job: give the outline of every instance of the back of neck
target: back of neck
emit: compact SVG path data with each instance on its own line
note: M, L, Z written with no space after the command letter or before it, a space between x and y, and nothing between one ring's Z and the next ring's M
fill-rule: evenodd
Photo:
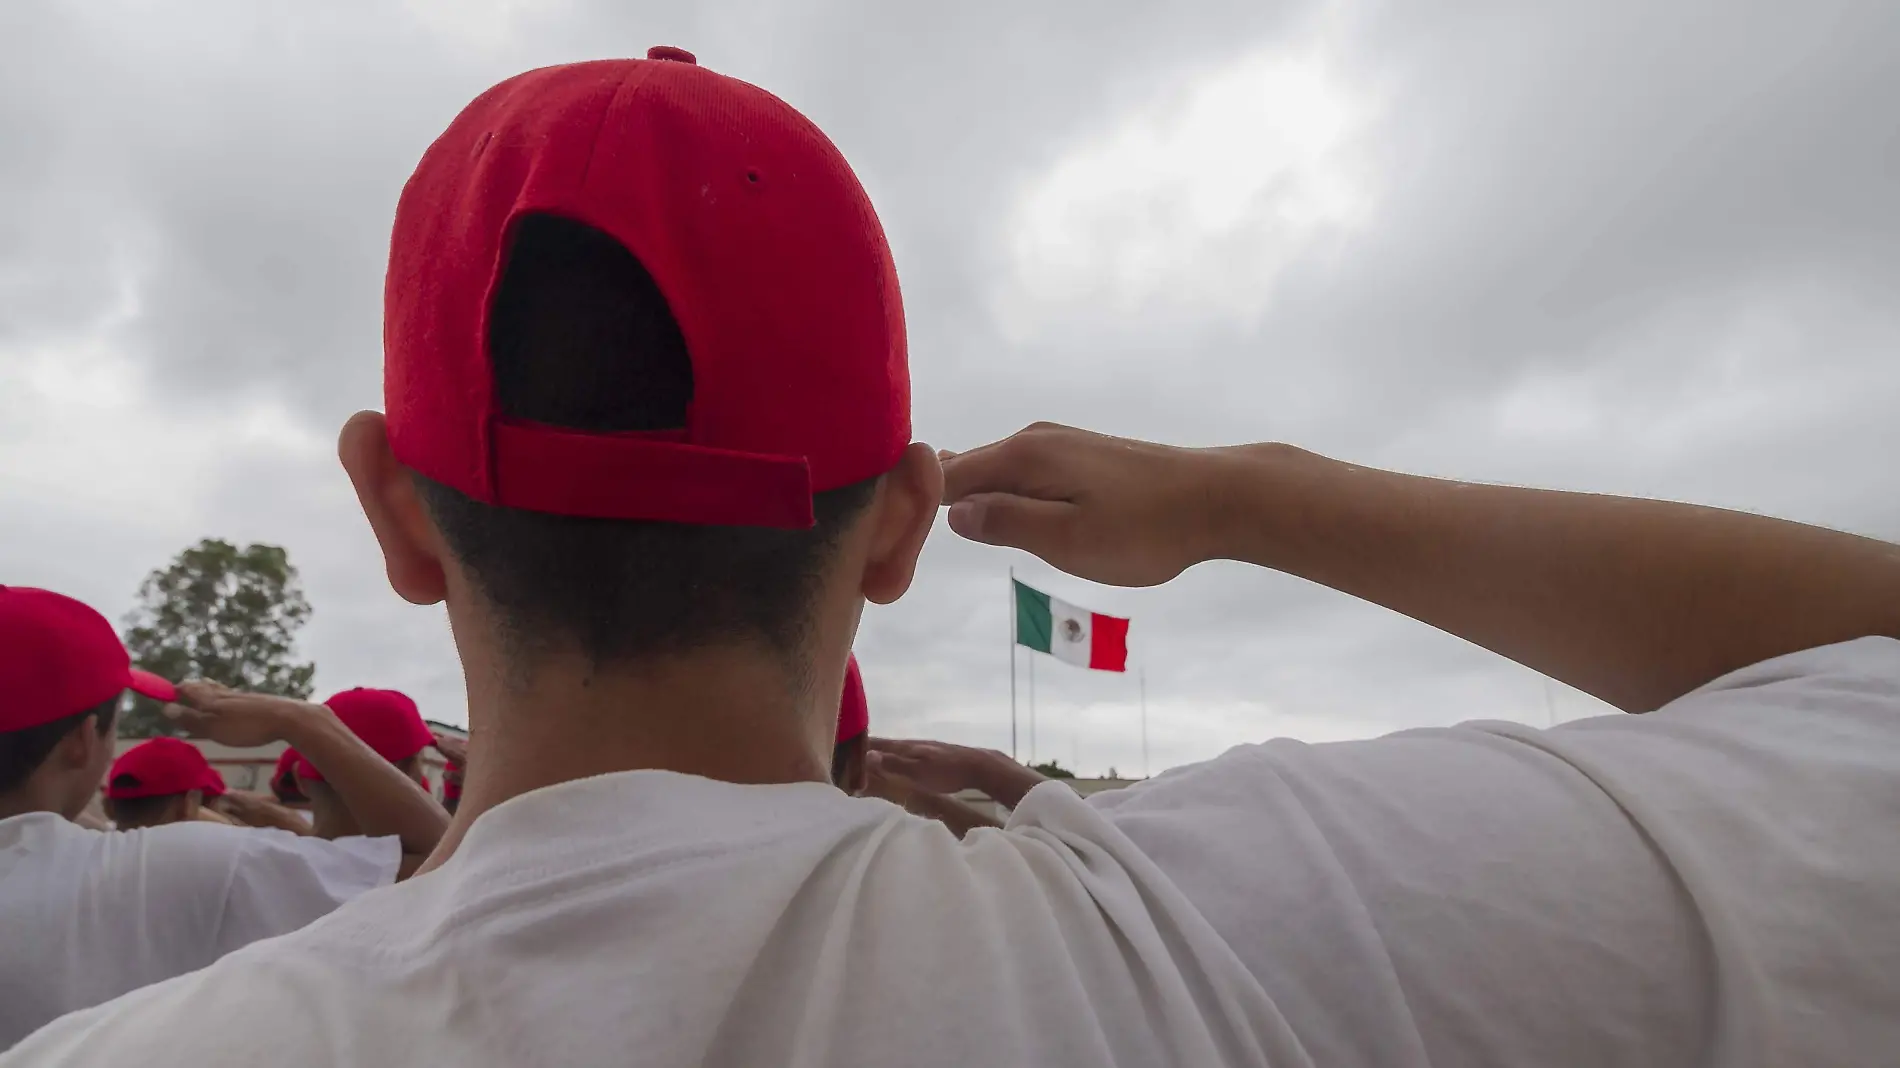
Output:
M518 795L553 784L619 771L660 769L738 783L827 782L838 695L834 688L810 687L801 672L773 651L743 646L713 648L622 666L597 666L578 656L547 656L517 677L482 678L470 670L470 775L455 822L464 827L482 812Z

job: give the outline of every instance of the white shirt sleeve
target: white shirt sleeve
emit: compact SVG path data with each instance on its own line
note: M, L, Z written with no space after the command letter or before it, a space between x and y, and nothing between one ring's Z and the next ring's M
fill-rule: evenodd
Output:
M229 952L257 940L298 930L367 891L394 883L403 856L399 839L392 837L345 837L333 841L276 830L251 829L246 831L242 850L235 860L218 933L219 952Z
M1648 716L1607 716L1543 731L1505 722L1406 732L1373 741L1310 746L1284 740L1245 748L1123 791L1099 795L1092 802L1150 856L1227 939L1320 1063L1653 1063L1874 1064L1900 1049L1900 642L1871 638L1782 657L1726 676Z

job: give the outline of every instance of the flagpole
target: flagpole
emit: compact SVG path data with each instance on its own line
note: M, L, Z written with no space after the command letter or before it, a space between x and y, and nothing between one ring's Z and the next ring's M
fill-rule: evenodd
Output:
M1146 712L1145 665L1139 669L1140 705L1140 723L1143 763L1143 779L1149 778L1151 774L1149 760L1149 749Z
M1017 735L1017 689L1016 650L1018 642L1017 627L1017 597L1012 566L1009 570L1010 590L1009 604L1010 634L1010 685L1011 707L1011 760L1018 760Z
M1036 738L1036 693L1035 684L1036 674L1035 670L1036 658L1032 655L1029 660L1028 675L1028 695L1029 699L1028 720L1028 735L1030 763L1034 764L1037 753Z

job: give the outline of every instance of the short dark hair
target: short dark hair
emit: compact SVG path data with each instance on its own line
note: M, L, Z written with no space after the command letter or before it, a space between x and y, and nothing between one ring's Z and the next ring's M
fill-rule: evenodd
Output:
M157 822L179 794L165 794L131 798L105 798L104 805L107 816L122 829L150 826ZM132 780L132 776L119 776L120 779Z
M46 760L56 746L89 716L96 716L95 728L99 735L106 736L112 732L123 694L118 694L96 706L43 724L15 731L0 733L0 795L16 789Z
M419 496L452 550L496 609L512 651L545 648L553 635L572 640L593 663L626 661L726 641L760 641L790 655L804 644L818 582L842 533L873 498L876 478L814 495L815 527L797 530L579 518L491 506L418 475ZM508 416L546 425L600 432L669 430L684 427L694 387L691 361L680 328L652 276L624 246L598 230L558 216L532 215L519 220L490 313L489 340L498 409Z

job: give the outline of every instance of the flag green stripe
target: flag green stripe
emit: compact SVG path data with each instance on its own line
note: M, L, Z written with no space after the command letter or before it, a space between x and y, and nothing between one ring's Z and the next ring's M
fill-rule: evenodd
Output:
M1015 581L1014 585L1016 605L1016 634L1018 643L1031 649L1046 653L1050 652L1053 626L1049 595Z

